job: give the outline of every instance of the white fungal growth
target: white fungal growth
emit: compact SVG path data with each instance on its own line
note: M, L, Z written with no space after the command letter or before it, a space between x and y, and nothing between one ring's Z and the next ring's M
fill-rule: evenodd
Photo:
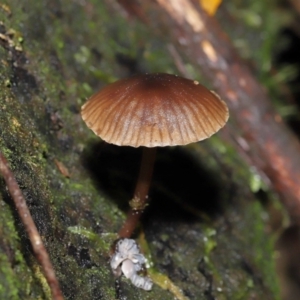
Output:
M141 254L138 246L135 241L136 240L130 239L126 238L119 240L116 246L115 252L111 258L110 264L114 274L117 276L121 276L123 273L126 278L131 280L132 284L139 288L146 290L151 290L153 284L152 280L148 277L140 276L138 272L142 271L146 262L146 259L143 254Z

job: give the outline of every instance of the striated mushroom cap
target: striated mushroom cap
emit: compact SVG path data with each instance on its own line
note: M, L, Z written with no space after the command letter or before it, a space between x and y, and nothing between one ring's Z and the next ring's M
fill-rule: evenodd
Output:
M88 127L97 135L107 142L112 144L136 147L142 146L149 147L184 145L208 138L225 125L229 116L227 105L214 93L210 91L198 82L173 75L161 73L139 75L117 81L105 87L91 97L82 107L81 114Z

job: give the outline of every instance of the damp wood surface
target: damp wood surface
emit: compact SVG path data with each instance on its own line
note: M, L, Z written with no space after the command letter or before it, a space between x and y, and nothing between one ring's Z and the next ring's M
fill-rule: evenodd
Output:
M138 72L158 72L177 73L176 66L168 51L166 41L158 38L145 24L130 18L116 1L81 1L23 1L1 1L0 13L0 148L8 160L27 201L28 205L48 251L66 299L115 299L115 285L108 261L108 249L112 239L105 239L105 235L116 233L124 222L126 208L133 191L141 154L139 149L107 145L87 129L80 116L80 107L93 92L116 79ZM143 219L142 228L155 272L166 275L187 299L280 299L274 264L274 236L268 231L269 215L253 190L253 182L260 182L259 176L252 172L230 144L214 135L210 140L184 147L159 148L150 195L151 202ZM0 299L50 299L50 294L40 269L31 251L29 242L2 180L0 178L0 229L1 233L0 252ZM130 299L174 299L174 294L156 284L150 293L136 289L123 278L122 283L123 293ZM78 225L92 234L79 234L71 230ZM100 243L91 238L93 233L104 240ZM277 203L273 192L267 194ZM193 73L200 77L196 68Z

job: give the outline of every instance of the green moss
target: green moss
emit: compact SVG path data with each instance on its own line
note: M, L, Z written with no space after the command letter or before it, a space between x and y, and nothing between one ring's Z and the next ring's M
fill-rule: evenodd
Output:
M94 248L102 254L108 254L113 243L118 237L117 233L106 233L99 236L96 234L88 230L83 227L78 226L74 226L68 228L69 231L74 234L78 234L86 238L91 241L94 245Z
M272 236L266 241L264 232L266 227L266 222L269 217L265 212L261 210L261 206L258 202L252 205L253 212L253 216L255 216L257 221L253 229L254 231L252 237L250 241L256 251L254 258L254 261L257 266L262 267L262 275L261 275L264 280L265 285L271 288L275 299L280 299L279 283L277 278L274 278L273 274L276 272L275 259L274 245L276 241L277 236L275 235ZM262 249L262 244L264 246Z
M18 229L16 225L16 221L12 214L11 208L1 200L1 206L0 223L2 224L0 228L0 233L2 237L2 241L0 245L0 297L4 299L34 299L34 294L43 294L41 289L36 284L35 275L30 269L27 264L27 259L30 258L20 251L22 241L20 239ZM25 278L27 280L21 280Z
M1 264L0 271L2 275L0 278L1 281L0 286L0 295L6 296L7 298L12 299L19 299L18 292L18 282L17 278L15 278L12 270L10 265L7 261L6 254L2 255L0 255L0 260Z

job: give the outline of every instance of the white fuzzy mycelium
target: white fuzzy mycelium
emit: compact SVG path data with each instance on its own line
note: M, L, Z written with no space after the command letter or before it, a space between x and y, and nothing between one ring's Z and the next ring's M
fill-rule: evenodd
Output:
M138 273L143 269L146 262L146 259L143 254L141 254L138 246L135 241L136 240L124 238L117 242L115 252L111 258L110 263L113 273L117 276L121 276L123 273L126 278L131 280L132 284L139 288L146 290L151 290L153 284L152 280L148 277L140 276Z

